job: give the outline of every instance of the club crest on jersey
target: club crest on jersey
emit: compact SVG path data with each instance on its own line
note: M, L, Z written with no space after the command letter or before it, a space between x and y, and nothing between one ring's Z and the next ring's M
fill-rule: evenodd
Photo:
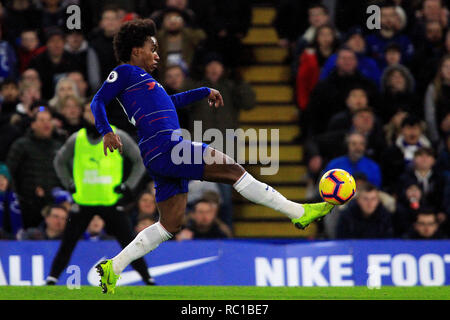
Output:
M112 71L109 75L106 81L109 83L111 83L117 80L118 76L118 73L116 71Z

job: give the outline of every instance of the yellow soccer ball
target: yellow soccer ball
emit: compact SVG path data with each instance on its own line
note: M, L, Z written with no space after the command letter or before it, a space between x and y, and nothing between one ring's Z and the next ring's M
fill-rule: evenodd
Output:
M351 174L344 170L340 169L333 169L328 171L324 174L320 180L319 187L319 191L321 196L323 200L329 203L336 205L341 205L347 202L352 199L356 192L356 187L355 180Z

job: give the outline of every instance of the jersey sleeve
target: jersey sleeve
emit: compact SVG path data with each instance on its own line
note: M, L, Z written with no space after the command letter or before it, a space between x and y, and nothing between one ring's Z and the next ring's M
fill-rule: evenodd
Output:
M104 135L112 131L112 129L108 121L106 113L105 107L110 101L121 93L128 85L131 72L130 67L126 65L121 65L113 70L109 75L99 90L95 95L91 103L91 109L93 113L95 120L95 125L98 131L103 135Z
M200 87L202 88L199 88L187 91L172 95L170 97L175 106L175 108L181 108L192 103L200 100L210 95L211 90L209 88L205 87Z

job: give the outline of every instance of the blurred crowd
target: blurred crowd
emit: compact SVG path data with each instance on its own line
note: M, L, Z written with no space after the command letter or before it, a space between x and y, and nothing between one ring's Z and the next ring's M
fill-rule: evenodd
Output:
M357 195L355 200L346 205L335 208L335 214L327 215L320 227L327 238L387 238L438 239L450 236L449 220L450 206L450 53L449 2L444 0L346 1L280 1L274 23L280 39L279 45L289 49L292 69L292 82L295 87L296 99L300 114L299 123L303 134L295 139L304 145L308 170L307 198L312 201L320 201L317 184L322 174L333 168L341 168L353 174L357 182ZM371 5L376 5L376 10L365 11Z
M281 0L273 3L277 10L273 25L279 36L279 46L288 49L292 83L298 108L301 133L294 142L303 145L307 169L307 197L309 201L320 201L317 184L322 174L332 168L343 168L355 176L358 191L356 200L337 208L321 222L319 238L383 238L442 239L450 236L450 39L449 18L450 0L345 1L341 0ZM241 43L251 24L251 1L227 0L116 0L112 1L64 0L2 0L0 8L0 239L32 240L61 238L68 220L79 209L74 197L78 188L72 166L76 156L75 136L82 131L90 142L99 139L90 108L92 96L117 63L113 50L113 38L123 23L138 17L153 19L158 27L160 66L154 77L172 94L201 86L214 87L223 94L225 107L213 111L204 100L178 112L181 126L192 131L194 119L202 121L203 130L237 128L239 110L254 108L256 94L240 76L239 67L252 63L251 50ZM175 240L232 237L232 189L228 186L193 181L190 185L185 227L175 236ZM130 149L130 156L124 155L122 181L113 191L120 196L114 206L116 211L127 216L131 227L137 233L158 220L153 183ZM130 145L136 145L137 135L116 100L107 105L108 118ZM107 220L100 213L94 215L81 239L93 241L109 239ZM81 29L68 30L66 8L73 3L81 8ZM369 29L367 7L374 4L379 7L379 28Z
M106 215L117 214L125 215L130 225L122 228L137 233L158 220L153 183L145 172L138 150L135 128L127 121L119 104L113 100L107 107L108 118L124 142L124 154L118 163L123 167L123 173L113 175L107 190L99 188L99 183L108 184L100 168L94 173L79 165L80 161L99 165L101 161L95 147L101 140L90 107L90 101L108 75L118 65L113 48L113 38L123 23L136 18L151 18L156 22L160 61L158 69L153 75L164 87L170 95L201 86L219 89L225 101L224 108L214 110L203 100L179 112L181 127L193 130L193 120L201 120L204 131L210 128L237 128L239 110L253 108L255 101L255 95L249 84L241 79L237 70L243 64L247 53L241 42L251 24L251 4L237 0L227 1L191 0L115 1L55 0L7 0L0 3L0 239L35 240L61 239L69 220L89 223L81 239L94 241L112 238L111 234L124 234L117 230L117 222ZM223 238L232 236L232 219L231 188L217 184L191 182L185 227L175 239ZM81 29L71 29L67 23L74 11L65 9L72 5L78 5L81 12ZM93 203L109 208L87 211L79 203ZM85 170L84 177L80 178L80 170Z

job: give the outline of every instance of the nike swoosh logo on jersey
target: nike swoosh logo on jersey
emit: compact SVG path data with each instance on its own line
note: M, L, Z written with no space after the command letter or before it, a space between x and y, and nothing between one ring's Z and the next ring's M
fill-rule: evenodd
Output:
M147 74L143 73L145 74L140 74L140 76L145 76Z

